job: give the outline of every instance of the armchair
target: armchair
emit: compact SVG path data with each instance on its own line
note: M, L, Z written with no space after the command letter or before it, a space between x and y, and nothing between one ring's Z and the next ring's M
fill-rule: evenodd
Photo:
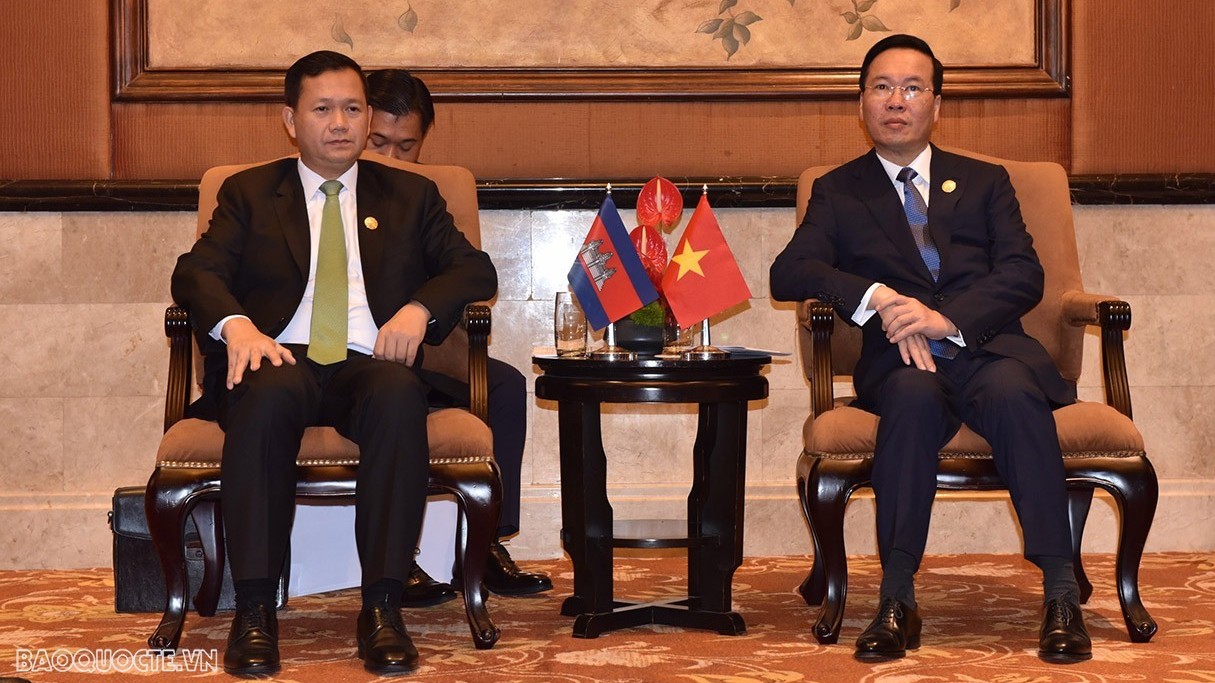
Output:
M1133 421L1123 348L1123 333L1130 327L1131 313L1128 303L1083 291L1066 173L1057 164L1008 161L952 150L1004 166L1010 174L1027 226L1045 270L1045 293L1039 305L1023 317L1023 327L1046 347L1065 380L1075 383L1080 375L1085 325L1099 326L1106 403L1080 402L1054 411L1064 458L1075 567L1084 602L1093 592L1081 562L1081 538L1095 488L1110 492L1120 511L1116 579L1124 619L1132 642L1147 642L1158 628L1140 601L1137 571L1158 498L1157 478ZM848 405L850 398L832 396L835 376L850 376L860 353L860 329L846 324L837 326L832 306L812 299L798 305L798 340L803 369L811 390L810 414L803 428L804 448L797 463L797 485L803 512L811 530L814 552L813 568L798 590L809 606L822 605L812 632L820 643L837 643L846 599L847 569L843 528L845 508L853 491L869 485L878 416ZM941 451L937 487L946 490L1003 490L987 441L965 426ZM801 222L814 180L833 167L810 168L799 177L797 223Z
M204 554L204 574L194 603L201 616L212 616L216 609L225 562L220 494L220 463L224 434L216 422L184 417L192 393L192 374L200 369L187 311L173 305L166 311L165 330L170 342L170 360L163 437L146 491L145 505L151 536L166 578L167 604L161 622L147 642L154 649L176 649L184 626L187 588L183 530L188 515L192 515L201 535ZM501 484L492 449L492 435L486 423L488 386L486 377L487 345L491 320L489 306L474 303L465 309L463 322L441 345L427 348L423 366L469 384L471 407L433 410L426 419L430 449L429 492L454 494L461 515L456 537L456 561L462 570L462 586L467 618L477 649L491 648L500 635L487 611L482 583L490 543L494 538L501 498ZM328 426L307 428L298 457L297 497L353 498L359 447ZM460 167L411 164L368 153L363 156L425 176L436 182L456 225L475 247L481 244L475 181L471 173ZM219 187L227 177L252 165L212 167L203 177L199 190L198 235L206 230L215 207Z

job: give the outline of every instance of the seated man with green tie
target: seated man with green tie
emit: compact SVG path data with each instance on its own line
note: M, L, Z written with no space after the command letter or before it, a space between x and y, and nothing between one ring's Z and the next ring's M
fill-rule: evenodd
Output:
M286 73L283 123L299 147L299 158L282 159L235 174L222 185L209 229L178 262L172 278L172 298L190 311L205 360L204 390L216 403L225 438L221 469L225 533L237 604L224 658L225 671L238 675L269 674L280 668L274 598L290 535L296 483L296 457L305 427L328 424L359 445L355 534L362 572L362 609L357 619L356 645L367 670L379 674L403 673L417 667L418 654L405 630L399 607L420 529L427 491L429 462L426 423L429 390L420 363L423 342L438 343L455 327L467 303L492 298L498 282L489 256L471 246L455 226L435 185L426 178L359 158L367 139L370 117L363 72L356 62L338 53L321 50L299 59Z
M491 547L484 582L488 590L501 595L520 595L542 592L552 589L551 579L543 574L522 571L512 559L502 540L520 532L521 471L526 437L526 383L522 374L510 364L491 357L487 363L488 391L488 422L492 431L494 455L503 482L503 498L497 531L498 539ZM423 81L405 70L387 69L368 73L368 99L373 111L367 149L400 160L417 163L426 137L434 125L435 112L430 93ZM415 563L407 582L402 601L406 607L433 605L456 597L451 584L436 581ZM466 406L469 399L466 387L461 396L432 395L432 401Z

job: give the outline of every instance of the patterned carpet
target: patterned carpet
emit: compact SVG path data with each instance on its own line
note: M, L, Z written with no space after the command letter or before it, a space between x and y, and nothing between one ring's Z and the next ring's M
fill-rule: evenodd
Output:
M815 614L794 591L809 566L806 557L751 558L736 572L734 599L748 626L746 635L730 637L707 632L650 626L618 631L590 640L571 638L572 619L560 616L559 605L573 585L570 565L564 561L526 563L551 573L557 588L550 594L527 598L492 598L489 607L504 636L491 651L473 649L459 601L406 613L406 621L423 658L421 669L406 679L460 683L587 683L596 682L768 683L854 681L925 683L936 681L1027 683L1041 681L1122 683L1134 681L1215 683L1215 554L1168 553L1147 555L1140 574L1145 603L1161 628L1151 644L1129 643L1114 590L1111 555L1092 556L1087 567L1096 588L1085 615L1094 643L1094 660L1065 667L1044 664L1035 657L1040 597L1035 569L1018 557L1003 555L932 556L925 561L918 584L924 624L923 647L902 660L875 666L853 661L851 643L871 616L875 601L876 567L872 558L852 558L850 601L839 646L819 646L808 632ZM149 660L136 657L159 615L114 614L110 571L0 572L0 676L17 676L33 681L86 681L227 679L221 671L153 673ZM371 680L354 655L353 629L359 603L356 590L293 599L280 617L284 670L275 680L313 682ZM617 558L617 597L655 599L683 594L683 558ZM190 615L182 646L192 651L215 649L221 656L230 617L223 613L211 619ZM73 660L86 667L92 659L79 653L115 653L105 673L48 671Z

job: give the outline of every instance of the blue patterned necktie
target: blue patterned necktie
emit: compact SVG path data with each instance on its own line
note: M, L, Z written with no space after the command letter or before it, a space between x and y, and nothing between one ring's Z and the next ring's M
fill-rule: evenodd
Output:
M904 198L904 208L914 241L920 254L934 281L939 278L941 262L939 251L928 229L928 208L923 197L913 183L918 174L913 168L905 167L898 172L895 178L903 184ZM957 355L959 348L956 344L943 340L930 340L928 342L931 354L935 356L950 359Z

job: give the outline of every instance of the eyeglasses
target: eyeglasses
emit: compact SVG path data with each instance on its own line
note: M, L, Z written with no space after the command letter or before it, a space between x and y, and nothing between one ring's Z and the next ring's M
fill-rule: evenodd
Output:
M870 94L881 99L886 99L896 92L901 92L904 101L911 101L917 99L921 94L934 92L932 88L928 88L918 85L896 86L883 83L867 86L864 89Z

